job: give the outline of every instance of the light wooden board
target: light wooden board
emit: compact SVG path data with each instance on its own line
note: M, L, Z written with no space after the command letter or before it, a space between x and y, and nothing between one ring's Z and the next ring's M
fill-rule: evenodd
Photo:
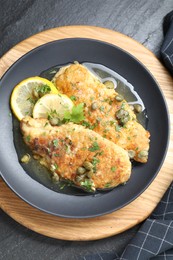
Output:
M156 178L144 193L131 203L125 207L117 211L107 215L95 218L87 219L66 219L50 215L40 211L30 206L15 195L1 179L0 181L0 207L9 215L18 222L30 229L46 236L67 240L95 240L111 236L117 234L126 230L141 222L149 216L158 203L172 181L173 179L173 134L171 129L170 143L167 155L164 164ZM42 32L27 39L17 45L7 52L0 60L0 77L4 74L7 69L19 58L27 52L40 45L54 40L67 38L80 37L96 39L114 44L129 52L143 63L151 72L159 84L166 98L170 114L171 126L173 122L173 82L171 77L155 56L143 46L134 40L117 32L102 28L87 26L69 26L57 28Z

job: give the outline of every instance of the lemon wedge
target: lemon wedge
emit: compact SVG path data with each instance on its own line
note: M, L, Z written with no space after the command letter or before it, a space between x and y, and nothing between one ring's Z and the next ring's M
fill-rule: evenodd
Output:
M58 91L52 82L44 78L43 78L36 76L35 77L31 77L26 79L22 81L17 85L15 87L12 92L10 102L11 108L15 116L20 120L24 117L28 115L31 116L32 114L33 108L38 99L42 96L49 93L58 93Z
M39 99L36 103L33 109L33 118L47 118L53 122L54 121L55 123L56 119L61 120L64 118L64 114L68 111L71 112L74 105L70 98L63 94L47 94Z

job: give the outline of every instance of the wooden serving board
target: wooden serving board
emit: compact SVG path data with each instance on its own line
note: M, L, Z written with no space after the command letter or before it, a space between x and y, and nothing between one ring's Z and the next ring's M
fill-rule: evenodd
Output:
M0 179L0 207L9 215L18 222L30 229L44 235L55 238L67 240L95 240L111 236L117 234L126 230L141 222L150 215L158 203L172 181L173 179L173 134L171 129L170 143L167 155L164 163L159 173L155 179L145 192L130 204L123 208L110 214L99 217L88 219L66 219L50 215L40 211L34 208L23 201L10 190L4 182ZM146 48L134 40L117 32L102 28L87 26L68 26L66 27L55 28L40 33L29 38L20 43L7 52L0 60L0 77L4 74L7 69L18 59L27 52L38 46L51 41L60 39L78 37L89 38L101 40L118 46L130 53L143 63L153 75L159 84L166 98L170 114L171 128L173 124L173 82L171 77L156 57Z

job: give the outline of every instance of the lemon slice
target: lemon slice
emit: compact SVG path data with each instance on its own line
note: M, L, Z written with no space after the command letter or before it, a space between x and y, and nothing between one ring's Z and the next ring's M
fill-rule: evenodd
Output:
M17 85L15 87L13 90L11 97L10 104L11 104L11 108L15 116L20 120L27 115L32 115L33 108L37 100L42 96L48 93L58 93L58 91L54 85L53 83L48 80L47 79L36 76L37 77L31 77L26 79L22 81Z
M33 118L49 118L47 119L57 118L61 120L64 118L64 113L67 111L71 112L74 105L70 98L63 94L47 94L38 100L33 109Z

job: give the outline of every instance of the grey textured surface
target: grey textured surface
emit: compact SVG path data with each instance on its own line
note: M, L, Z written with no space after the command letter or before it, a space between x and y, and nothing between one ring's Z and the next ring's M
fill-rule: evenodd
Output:
M133 38L148 48L159 57L159 50L163 40L162 27L163 17L173 9L173 0L109 0L105 1L99 0L51 0L47 1L41 0L0 0L0 57L13 46L28 37L34 34L47 29L67 25L72 25L76 24L100 26L115 30L125 34ZM139 225L121 234L105 239L97 241L83 242L73 242L51 239L35 233L17 223L8 216L0 209L0 259L4 260L9 259L38 259L76 260L81 256L94 252L114 252L121 253L126 245L135 234Z
M60 26L76 24L84 24L104 27L118 31L127 35L135 39L143 44L155 53L158 54L161 42L162 42L162 20L165 14L173 9L173 0L124 0L109 0L105 1L99 0L87 0L83 1L77 0L51 0L47 1L41 0L20 0L16 1L8 0L9 1L1 0L0 19L0 32L1 36L0 45L0 56L13 46L24 39L34 34L47 29Z

